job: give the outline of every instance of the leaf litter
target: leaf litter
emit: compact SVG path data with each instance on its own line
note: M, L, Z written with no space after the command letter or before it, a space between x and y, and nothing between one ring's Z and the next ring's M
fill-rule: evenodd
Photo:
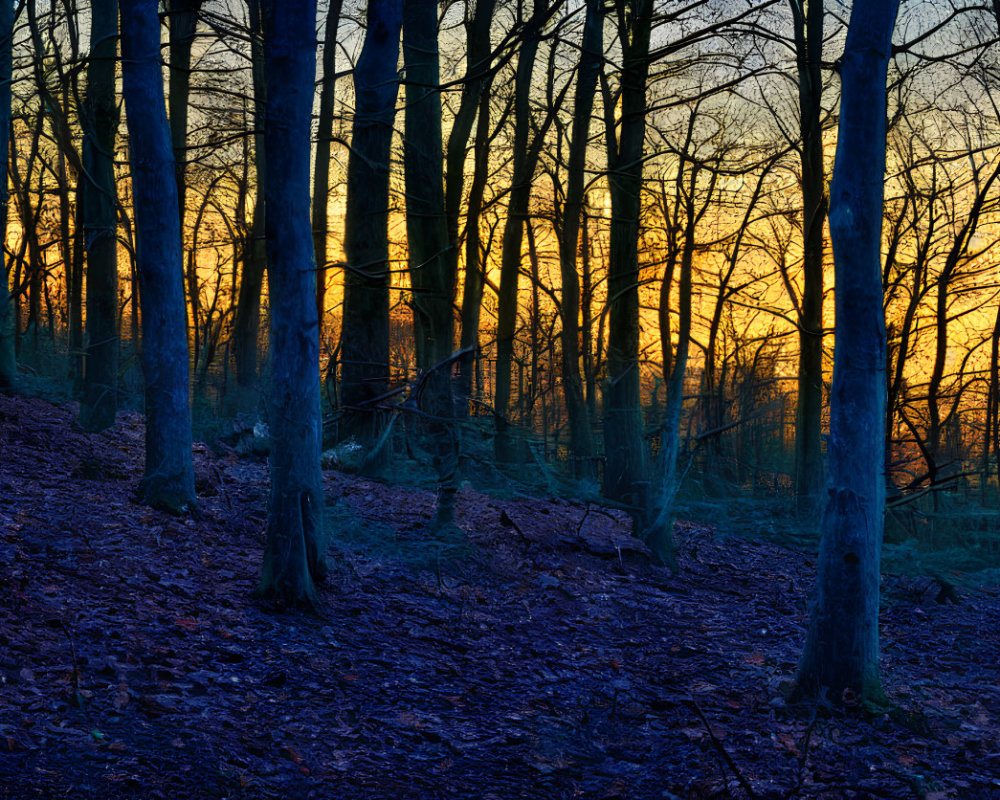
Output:
M201 518L177 518L137 505L133 496L142 471L143 419L128 412L105 434L85 434L74 424L73 408L0 395L0 798L560 798L920 798L930 800L1000 798L1000 676L997 665L1000 594L991 585L963 590L959 603L938 601L919 578L883 577L883 671L893 706L882 713L792 706L784 700L804 634L815 558L804 552L736 538L694 520L677 523L680 575L650 566L646 548L631 537L625 516L597 505L535 498L499 499L463 487L455 516L469 541L437 543L425 533L433 511L433 494L326 471L331 577L322 590L324 615L275 614L250 600L262 558L268 481L266 464L195 445Z

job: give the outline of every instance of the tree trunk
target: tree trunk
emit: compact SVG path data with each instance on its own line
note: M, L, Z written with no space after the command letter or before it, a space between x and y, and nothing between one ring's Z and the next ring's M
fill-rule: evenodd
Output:
M81 181L82 208L87 254L87 345L83 392L80 410L80 423L85 430L100 431L114 424L117 408L119 345L118 314L118 281L116 215L117 199L114 166L115 143L119 121L115 90L115 78L118 25L118 0L93 0L91 8L91 49L87 80L87 97L83 116L84 136L83 154L85 169Z
M265 184L267 257L270 298L272 373L269 416L272 442L270 457L271 492L266 547L258 593L283 605L317 605L314 584L326 575L322 529L324 502L320 467L321 427L319 388L319 345L315 296L315 262L310 220L310 136L315 63L315 0L292 3L265 0L265 67L270 91L265 124L265 148L269 157L270 175L280 177Z
M677 176L678 182L689 180L688 191L679 193L684 207L684 230L679 262L678 299L678 336L677 349L672 355L669 372L665 372L666 396L663 419L660 428L660 465L655 509L650 509L648 523L643 535L656 563L669 566L673 570L677 569L673 533L673 507L681 480L678 458L680 450L680 422L683 405L683 397L692 328L693 272L696 226L700 216L695 206L700 168L697 163L691 163L689 177L682 157ZM693 111L687 140L690 145L696 113Z
M398 83L397 66L402 15L402 0L372 0L367 7L368 25L360 57L354 71L356 106L348 168L345 231L345 252L347 259L342 337L342 401L354 412L347 428L366 451L366 472L378 473L387 465L389 449L382 436L383 426L378 410L363 406L385 392L389 378L389 301L390 267L388 259L388 220L390 156Z
M251 34L251 57L254 97L254 162L256 169L255 195L249 239L244 249L242 271L233 326L233 347L237 384L243 390L255 388L258 376L258 353L262 289L266 263L264 230L265 226L266 204L263 188L267 179L267 153L262 131L267 99L267 90L264 65L261 0L248 0Z
M533 70L540 41L542 16L545 4L542 0L535 0L532 16L526 23L516 71L514 92L513 174L503 234L497 313L497 352L494 406L496 432L495 443L495 458L502 463L514 463L520 459L509 418L515 330L518 316L518 294L524 225L528 213L533 174L538 155L529 152L529 133L532 126L531 103Z
M836 270L836 326L829 448L828 498L823 518L816 595L797 678L799 692L813 695L828 686L837 701L856 696L867 702L882 699L878 665L879 642L878 627L880 560L885 499L885 458L886 349L880 255L886 139L886 78L898 0L873 0L853 6L842 63L842 94L836 162L831 190L830 223Z
M198 16L203 0L167 0L169 32L169 114L171 141L175 164L175 177L177 189L179 216L183 236L186 202L187 128L191 79L191 52L196 30Z
M563 229L560 241L562 352L562 383L569 425L570 449L574 475L579 479L596 480L595 450L590 419L584 395L580 364L580 281L577 269L580 225L584 194L584 174L592 111L603 51L603 19L599 0L587 0L585 21L575 96L573 123L570 142L566 197L563 214Z
M821 69L823 40L824 0L809 0L803 10L804 0L790 0L793 15L799 91L803 212L803 285L799 326L798 401L796 420L795 481L799 513L806 521L818 517L823 483L823 465L821 445L823 386L822 362L823 354L823 317L824 226L826 214L825 179L821 123L822 79Z
M607 496L630 507L639 533L645 528L644 520L648 507L648 469L640 401L638 256L639 222L646 106L646 85L649 68L649 46L653 0L630 0L627 5L631 19L623 11L618 20L624 53L621 80L621 122L617 138L613 122L613 107L604 111L611 124L607 126L609 181L612 214L609 243L607 388L605 396L604 425L605 459L604 490Z
M414 330L419 356L417 366L423 375L422 409L429 414L428 429L438 476L438 505L435 524L438 529L452 524L456 480L457 458L455 430L449 420L453 411L451 384L451 358L454 330L452 300L455 288L457 261L450 256L443 181L442 132L436 0L404 0L403 49L406 80L404 163L409 270L413 292Z
M490 116L490 97L487 84L480 97L473 149L473 173L468 199L465 232L465 262L463 292L460 315L461 320L460 349L465 354L459 364L456 397L457 413L463 418L468 416L470 399L473 394L473 380L478 362L476 355L478 351L480 318L485 281L480 230L480 222L489 172Z
M327 270L329 266L328 247L329 225L329 180L335 97L337 35L343 0L330 0L325 23L322 67L323 71L321 86L314 170L314 190L312 208L312 231L317 271L316 299L320 341L323 341L325 325Z
M121 33L124 95L129 136L142 319L142 354L146 407L146 468L139 492L145 503L179 513L196 510L191 447L192 441L189 401L189 374L180 225L173 160L165 104L159 54L160 39L156 0L121 0Z
M467 417L472 385L472 376L478 341L479 307L481 303L483 286L480 263L479 215L485 186L484 169L480 167L489 130L489 88L492 82L491 64L492 58L490 35L496 0L480 0L476 4L473 18L467 29L466 66L459 109L455 115L447 145L446 162L445 201L449 249L447 255L452 270L457 277L459 267L461 210L464 188L466 154L474 122L476 126L473 177L468 199L465 232L466 238L465 282L462 301L460 349L464 354L459 363L454 395L456 414Z
M0 240L6 236L9 199L8 176L8 158L11 123L12 79L12 51L14 12L13 3L0 3ZM3 280L0 284L0 391L10 391L16 386L16 365L14 344L16 320L9 293L10 279L10 264L6 257L5 248L0 248L0 258L3 262Z

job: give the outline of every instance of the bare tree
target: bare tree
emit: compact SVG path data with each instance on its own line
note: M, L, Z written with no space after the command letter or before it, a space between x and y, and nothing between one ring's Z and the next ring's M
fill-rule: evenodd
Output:
M402 0L373 0L367 6L367 26L364 43L354 74L356 104L347 179L347 203L345 223L345 253L347 260L342 335L342 402L355 411L349 429L367 449L367 469L378 472L385 464L388 451L381 439L382 429L378 412L369 403L386 391L389 375L389 300L390 270L387 232L389 203L390 151L399 83L397 69L402 21Z
M141 297L146 426L146 466L139 492L146 503L178 513L196 510L192 456L191 415L189 405L189 373L180 225L173 160L159 54L159 24L156 0L122 0L121 5L121 32L124 96L129 137Z
M886 144L886 80L898 0L874 0L853 5L842 64L842 95L836 160L830 195L830 225L836 266L836 331L829 448L829 495L823 518L816 594L797 678L799 692L812 695L827 686L838 701L853 695L870 702L883 698L879 674L879 580L885 494L885 455L886 349L880 252Z
M310 131L316 55L315 28L316 4L314 0L293 3L265 0L265 65L269 94L264 133L272 178L265 183L267 257L271 307L272 383L270 393L270 423L273 446L270 455L271 487L267 542L258 594L284 605L318 605L314 584L326 575L322 534L324 505L320 467L321 425L319 394L319 346L315 292L315 260L310 221Z
M337 38L343 0L330 0L324 27L324 36L320 98L314 168L314 184L312 210L312 224L317 271L316 299L321 342L324 336L328 261L330 165L335 103Z
M116 212L117 198L114 165L114 155L119 119L115 86L118 22L118 0L91 0L91 44L85 109L82 117L85 133L83 149L84 171L81 190L87 253L87 346L80 414L81 425L88 430L103 430L114 423L117 408L119 349L118 311L118 277Z

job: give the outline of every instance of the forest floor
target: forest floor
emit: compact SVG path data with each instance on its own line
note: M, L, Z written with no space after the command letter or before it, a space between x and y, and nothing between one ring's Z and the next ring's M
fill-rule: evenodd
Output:
M784 698L803 637L814 556L681 521L677 527L681 572L676 576L651 566L620 514L598 506L532 498L500 499L463 488L456 513L469 543L437 546L425 534L434 496L326 470L331 577L322 591L323 616L271 612L251 599L262 556L268 482L266 464L195 446L201 519L172 517L136 504L133 497L143 458L143 420L128 412L108 432L90 436L74 425L72 407L0 395L0 798L540 798L1000 798L1000 595L995 587L967 587L950 603L932 579L888 575L883 579L882 666L893 707L876 715L857 708L791 706Z

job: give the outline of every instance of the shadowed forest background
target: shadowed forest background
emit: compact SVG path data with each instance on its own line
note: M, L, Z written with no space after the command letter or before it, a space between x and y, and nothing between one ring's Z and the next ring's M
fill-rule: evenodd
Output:
M432 505L420 530L438 561L417 563L446 594L448 566L491 544L494 522L527 547L611 557L667 591L698 594L683 570L733 566L690 531L702 525L818 553L819 581L795 681L770 692L791 703L825 696L842 710L898 711L881 688L878 632L881 570L925 578L941 605L1000 576L1000 6L973 2L794 0L528 0L325 2L262 0L24 0L0 5L0 144L7 153L3 286L0 295L0 390L73 404L74 435L135 437L133 409L144 414L144 472L134 498L167 515L219 523L226 482L254 508L266 483L266 546L256 595L275 606L321 609L331 567L325 555L385 557L369 503ZM28 420L32 406L11 398L0 419L8 422L8 474L26 488L47 456ZM536 535L502 499L556 497L584 515ZM693 704L730 783L695 796L770 796L737 768L697 704ZM809 795L804 775L815 718L795 733L798 782L782 796ZM269 476L216 464L193 442L207 442L217 459L268 459ZM358 486L372 496L350 513L330 501L332 480L344 498ZM775 559L795 598L801 566L754 549L749 559ZM119 480L114 468L87 457L70 474ZM545 590L561 586L570 573L533 560ZM392 494L386 485L434 491L434 501ZM485 528L468 527L477 506L499 511ZM582 535L592 512L604 518L596 544ZM476 577L487 583L518 561L512 558ZM783 644L774 675L794 666ZM922 784L915 797L953 797Z

